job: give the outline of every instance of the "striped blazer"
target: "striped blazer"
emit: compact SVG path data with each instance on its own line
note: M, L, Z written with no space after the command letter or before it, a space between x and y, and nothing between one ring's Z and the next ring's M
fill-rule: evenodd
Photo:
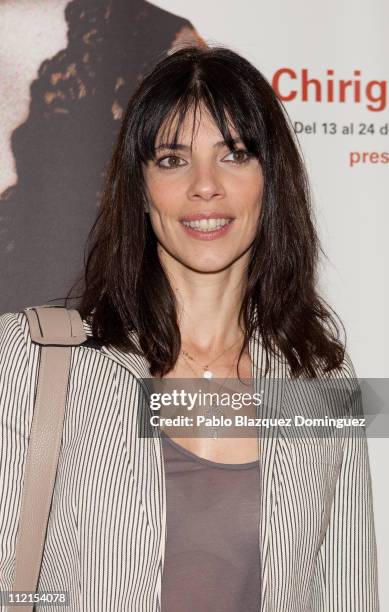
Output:
M91 340L78 347L73 347L62 442L38 588L42 590L64 590L70 593L70 612L153 612L161 610L161 589L166 537L166 503L165 476L160 436L148 438L138 436L135 416L143 394L142 378L150 377L147 360L143 357L105 346L99 347ZM366 437L343 434L327 440L287 439L278 428L270 428L261 436L260 507L258 538L262 595L257 607L260 612L378 612L377 559L370 470ZM30 341L27 319L23 313L6 313L0 319L0 590L10 590L13 583L16 541L24 467L31 425L40 348ZM322 394L305 395L307 391L290 390L271 381L288 378L288 368L285 360L272 358L270 372L263 376L264 355L259 337L254 335L249 346L256 386L267 389L272 417L291 413L305 402L313 411L326 401ZM344 392L350 396L355 373L347 352L342 368L329 374L347 381ZM86 335L91 335L90 326L84 321Z

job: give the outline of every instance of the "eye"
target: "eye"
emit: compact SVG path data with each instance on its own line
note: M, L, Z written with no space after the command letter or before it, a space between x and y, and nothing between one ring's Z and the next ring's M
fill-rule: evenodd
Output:
M177 156L173 155L169 155L161 158L156 161L158 167L165 169L172 169L177 168L183 165L187 162L184 162L184 164L180 164L177 162L185 160L183 160ZM173 160L173 163L169 163L171 162L168 160ZM162 162L168 162L164 164Z
M226 159L231 155L235 156L235 159L231 160L234 163L236 163L240 165L245 163L249 161L251 157L251 155L244 149L237 149L239 150L232 151L225 157L222 159L225 161L230 161Z

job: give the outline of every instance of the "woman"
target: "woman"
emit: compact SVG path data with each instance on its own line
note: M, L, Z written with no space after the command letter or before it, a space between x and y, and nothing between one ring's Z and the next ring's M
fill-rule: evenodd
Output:
M162 60L140 85L129 103L107 175L101 210L92 232L79 309L89 341L73 350L62 447L39 584L39 589L60 588L71 592L71 610L260 610L264 612L369 612L378 610L376 551L367 440L350 430L329 438L286 437L286 428L270 427L252 437L185 436L139 435L137 416L146 414L144 377L156 384L197 377L243 378L267 398L255 414L279 419L309 406L310 414L330 410L353 412L361 406L353 366L339 338L337 323L315 289L318 240L312 220L305 170L284 111L267 81L249 62L226 48L185 48ZM0 562L1 589L11 584L21 478L32 409L38 350L29 339L25 316L20 313L1 316L1 355L6 402L2 413L3 449L1 478L6 497L2 507L2 556ZM335 381L341 384L333 405L329 394L323 395L316 382ZM316 385L292 387L284 383L304 377Z

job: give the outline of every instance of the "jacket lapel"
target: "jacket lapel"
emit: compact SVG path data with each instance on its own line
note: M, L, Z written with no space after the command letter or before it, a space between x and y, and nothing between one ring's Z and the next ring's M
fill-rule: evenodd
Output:
M270 562L271 552L270 547L272 539L272 517L277 505L278 495L275 476L279 460L278 445L279 438L278 433L279 427L263 427L258 429L258 435L260 466L260 511L259 544L261 571L261 612L271 610L270 597L266 596L270 592L272 583ZM264 375L265 363L265 352L262 347L258 332L252 338L249 344L249 350L253 366L252 373L255 391L262 395L262 404L257 407L257 416L261 418L280 418L284 392L284 381L287 374L287 366L285 360L269 355L269 371Z

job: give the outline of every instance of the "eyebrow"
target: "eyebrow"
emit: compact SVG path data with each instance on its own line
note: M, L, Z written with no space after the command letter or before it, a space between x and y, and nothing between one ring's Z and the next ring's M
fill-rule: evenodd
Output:
M162 143L156 147L155 151L162 149L181 150L190 150L189 146L178 143ZM218 142L214 143L213 147L219 147L223 146L227 144L226 141L223 140ZM233 144L237 144L242 143L242 140L239 138L235 138L232 140Z

